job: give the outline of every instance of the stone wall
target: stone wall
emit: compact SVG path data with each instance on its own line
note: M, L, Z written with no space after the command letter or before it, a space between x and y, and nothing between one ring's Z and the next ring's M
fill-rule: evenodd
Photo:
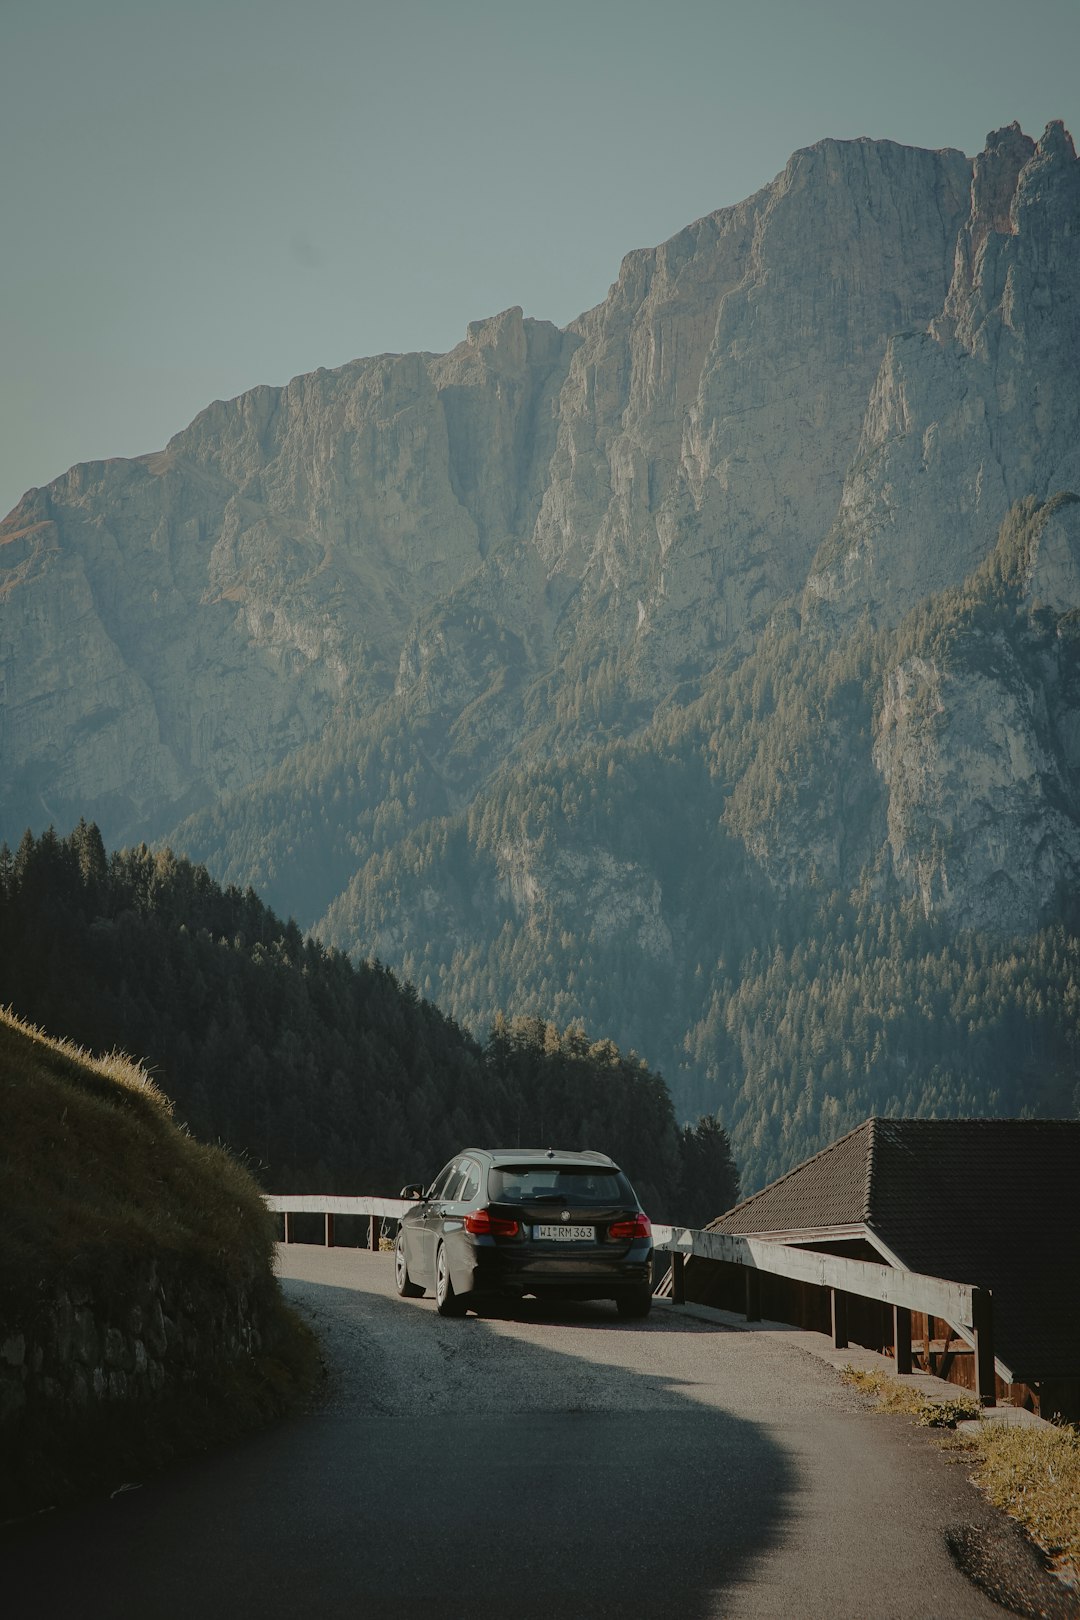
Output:
M171 1430L183 1427L185 1402L198 1404L203 1412L216 1383L234 1390L237 1373L256 1380L255 1359L273 1348L281 1333L276 1285L270 1276L237 1279L176 1257L129 1260L121 1266L115 1257L95 1275L81 1270L42 1286L18 1308L0 1300L0 1505L8 1512L36 1504L55 1482L57 1495L66 1494L66 1457L75 1458L90 1435L97 1450L111 1433L128 1437L137 1433L148 1443L135 1447L153 1462L153 1434L167 1408ZM166 1457L179 1449L174 1436L163 1450Z

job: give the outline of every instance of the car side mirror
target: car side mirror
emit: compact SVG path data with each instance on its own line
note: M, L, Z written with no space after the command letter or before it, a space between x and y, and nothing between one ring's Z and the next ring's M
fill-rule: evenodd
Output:
M402 1189L399 1196L404 1199L421 1199L424 1195L424 1188L422 1184L414 1183L405 1185Z

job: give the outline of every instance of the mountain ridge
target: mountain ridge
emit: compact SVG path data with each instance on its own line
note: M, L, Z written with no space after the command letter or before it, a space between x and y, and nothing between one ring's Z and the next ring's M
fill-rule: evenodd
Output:
M735 1106L750 1058L706 1054L700 1033L725 997L734 1006L753 951L786 951L838 904L900 917L913 943L918 911L951 950L965 930L1004 943L1056 926L1080 873L1080 748L1074 627L1079 606L1080 354L1080 167L1061 123L1033 141L1014 124L992 133L976 159L871 140L815 142L751 197L625 258L605 300L561 330L513 308L471 325L449 354L379 356L213 404L153 458L82 467L27 497L0 529L5 786L0 792L0 831L93 815L111 841L159 835L350 949L398 965L457 1017L482 1024L500 1006L604 1028L672 1068L676 1095ZM749 923L711 906L701 883L730 883L755 914Z

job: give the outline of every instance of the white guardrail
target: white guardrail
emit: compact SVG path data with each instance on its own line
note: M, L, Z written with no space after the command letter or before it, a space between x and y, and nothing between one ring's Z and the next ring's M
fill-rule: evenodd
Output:
M984 1406L995 1405L995 1361L993 1349L992 1300L989 1290L876 1263L827 1254L767 1239L653 1224L653 1249L672 1254L671 1289L675 1303L685 1302L684 1264L687 1257L739 1265L746 1273L746 1319L760 1320L760 1273L766 1272L831 1290L833 1341L837 1348L847 1347L846 1295L856 1295L892 1306L897 1373L911 1372L911 1311L917 1311L946 1320L974 1351L976 1396ZM290 1217L296 1214L321 1214L324 1218L324 1244L335 1246L335 1216L357 1216L369 1219L369 1248L379 1247L379 1228L383 1219L400 1219L414 1201L370 1196L298 1195L266 1195L267 1208L284 1216L284 1242L292 1242Z

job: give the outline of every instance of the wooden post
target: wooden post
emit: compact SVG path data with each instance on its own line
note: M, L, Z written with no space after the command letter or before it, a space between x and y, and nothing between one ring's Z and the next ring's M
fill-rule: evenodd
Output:
M831 1301L832 1332L834 1349L848 1348L847 1323L847 1296L840 1290L833 1287L830 1291Z
M912 1370L912 1341L911 1310L894 1304L893 1311L893 1339L896 1374L910 1374Z
M379 1222L378 1217L372 1214L369 1219L369 1246L372 1251L377 1250L379 1246Z
M673 1251L671 1263L672 1275L672 1302L681 1304L685 1302L684 1257L681 1252Z
M335 1246L335 1218L333 1213L327 1211L325 1214L325 1246L329 1248Z
M747 1322L761 1321L760 1297L761 1293L760 1284L760 1274L755 1267L744 1267L745 1281L745 1313Z
M284 1212L284 1243L289 1244L291 1240L290 1221L290 1213Z
M988 1289L976 1288L972 1294L972 1324L974 1335L975 1381L975 1393L980 1404L989 1407L996 1407L996 1385L993 1328L992 1295Z

